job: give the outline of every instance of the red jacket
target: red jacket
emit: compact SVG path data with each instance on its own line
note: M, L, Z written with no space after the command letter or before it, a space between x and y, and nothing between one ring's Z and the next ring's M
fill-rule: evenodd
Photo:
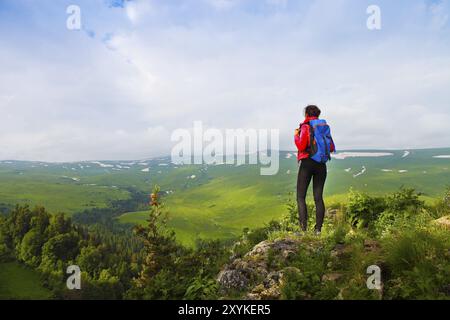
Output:
M310 156L306 150L310 145L310 129L308 124L305 124L310 121L319 119L316 117L306 117L306 118L302 124L301 129L299 135L295 135L295 143L297 147L298 151L298 155L297 157L298 161L309 158L309 156ZM330 152L334 152L335 148L334 143L332 143Z

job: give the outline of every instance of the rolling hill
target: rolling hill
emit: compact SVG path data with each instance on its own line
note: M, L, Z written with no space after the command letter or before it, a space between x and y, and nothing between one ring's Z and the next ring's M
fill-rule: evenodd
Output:
M169 157L132 161L96 161L69 163L55 163L8 161L0 161L0 203L4 207L20 204L43 205L53 212L63 211L70 215L90 208L107 207L111 201L128 198L132 189L149 193L154 183L161 186L171 216L170 225L176 230L178 239L185 243L191 243L196 238L228 238L240 233L244 227L256 227L274 218L279 218L285 211L285 203L295 190L297 167L294 152L280 152L280 170L276 176L260 176L259 166L249 165L236 166L230 165L197 165L183 166L172 164ZM383 194L397 189L402 185L415 188L422 193L425 200L430 201L440 196L450 181L450 149L429 149L425 150L388 150L351 151L338 153L329 165L329 175L325 193L328 204L345 201L349 189L353 188L373 194ZM124 223L141 223L145 221L146 211L124 212L117 220Z

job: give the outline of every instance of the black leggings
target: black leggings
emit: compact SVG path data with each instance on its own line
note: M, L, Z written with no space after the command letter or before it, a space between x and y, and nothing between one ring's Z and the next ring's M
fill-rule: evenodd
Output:
M297 188L297 198L299 217L300 225L303 231L307 231L308 214L307 212L306 197L308 189L312 178L313 180L313 191L316 210L316 223L315 230L321 231L325 214L325 207L323 199L323 192L327 174L327 169L326 164L317 163L313 160L308 158L301 161L301 163L298 175Z

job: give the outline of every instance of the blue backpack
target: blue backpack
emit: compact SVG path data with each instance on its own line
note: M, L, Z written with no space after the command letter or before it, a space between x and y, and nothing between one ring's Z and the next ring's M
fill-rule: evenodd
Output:
M331 131L329 126L325 120L318 119L316 120L312 120L307 123L302 124L302 125L306 124L309 125L310 135L310 142L307 151L309 154L311 159L319 163L326 163L331 160L331 147L334 143L331 135Z

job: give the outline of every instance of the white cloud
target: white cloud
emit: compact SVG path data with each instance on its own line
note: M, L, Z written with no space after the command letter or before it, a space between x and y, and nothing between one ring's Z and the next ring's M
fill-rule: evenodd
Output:
M153 13L153 8L150 1L146 0L134 0L136 1L126 2L125 7L126 15L133 25L137 25L147 16Z
M239 1L219 1L207 0L209 9L172 8L168 4L161 8L148 1L127 2L125 9L103 12L103 21L91 12L91 24L98 35L95 39L63 30L60 36L50 37L47 29L31 35L27 29L10 36L1 21L0 82L0 159L68 160L97 159L131 159L170 154L170 135L173 129L191 127L194 120L202 120L207 127L226 128L277 128L281 130L281 148L293 150L292 131L302 119L302 107L309 103L315 103L322 107L324 116L331 123L338 149L359 148L400 148L450 146L450 138L444 125L437 125L436 121L450 121L448 105L450 98L449 45L445 37L445 25L441 24L439 31L427 27L431 20L427 20L420 32L410 33L401 28L369 35L364 24L365 7L360 18L355 17L349 1L318 1L298 12L257 13L243 9ZM271 5L285 6L288 2L268 0ZM434 15L444 16L449 10L440 8ZM191 13L189 19L181 13Z

